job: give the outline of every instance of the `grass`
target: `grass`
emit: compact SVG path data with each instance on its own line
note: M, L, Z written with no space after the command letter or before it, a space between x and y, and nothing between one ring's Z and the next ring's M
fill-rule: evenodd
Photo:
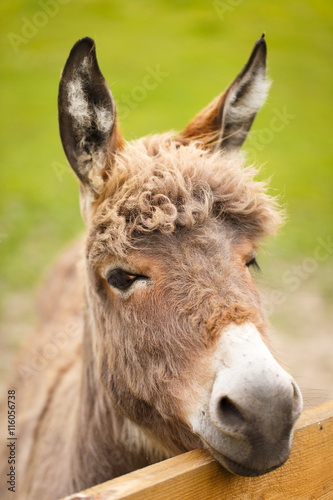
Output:
M2 137L0 179L0 253L2 306L11 291L29 289L36 284L49 264L66 242L74 238L83 228L79 212L77 182L67 166L58 133L56 101L59 75L71 47L78 38L89 35L95 38L100 65L119 105L122 130L128 140L148 133L183 128L190 118L230 83L245 63L256 39L266 30L270 78L274 81L268 102L255 121L248 143L249 159L264 164L262 177L271 177L272 193L280 193L288 211L289 223L276 240L269 242L269 249L274 258L290 262L313 254L318 237L332 236L333 190L333 176L331 146L332 80L331 64L333 48L332 35L333 4L328 0L264 2L257 0L236 3L174 0L112 2L99 0L94 2L73 0L60 3L56 0L42 2L13 0L0 6L1 32L1 105ZM143 99L128 106L125 101L141 86L148 69L158 67L166 74L156 88L147 92ZM287 116L276 132L272 118L280 114ZM53 5L54 14L40 14L46 4ZM14 46L12 33L24 37ZM263 256L264 265L268 268L271 257ZM332 270L332 255L327 265Z

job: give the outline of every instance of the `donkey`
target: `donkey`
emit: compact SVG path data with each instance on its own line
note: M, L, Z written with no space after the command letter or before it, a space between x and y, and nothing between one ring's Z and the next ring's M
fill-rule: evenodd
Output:
M245 476L256 476L270 472L283 464L289 456L295 422L302 410L302 398L295 381L277 362L268 349L268 327L261 299L249 268L257 267L256 250L262 237L274 233L282 220L277 201L267 194L265 183L254 181L255 169L245 166L239 150L267 93L265 40L262 36L256 43L246 65L227 90L196 116L182 132L148 136L129 143L124 141L118 127L115 102L97 63L94 40L84 37L74 45L62 73L59 92L59 118L61 139L67 159L79 180L81 211L87 227L87 236L62 257L47 280L39 304L41 319L38 330L20 361L11 387L17 390L20 411L17 430L19 443L18 474L21 499L55 499L161 460L198 447L207 449L221 465L233 473ZM50 359L37 376L22 370L31 355L53 345L55 331L71 331L58 356ZM4 499L8 485L0 493Z

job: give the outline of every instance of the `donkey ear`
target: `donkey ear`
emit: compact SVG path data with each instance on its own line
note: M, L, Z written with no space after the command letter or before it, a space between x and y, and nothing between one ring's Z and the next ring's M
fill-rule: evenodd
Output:
M116 110L112 94L100 70L97 62L94 42L91 38L87 37L78 41L74 46L71 51L61 76L58 99L58 105L60 133L64 151L71 166L85 188L92 192L94 196L100 194L103 189L106 172L112 159L112 154L122 143L122 139L117 127L116 118Z
M219 96L195 117L178 137L181 142L186 143L196 140L202 143L204 147L219 148L228 151L234 151L239 149L246 138L257 112L265 100L270 85L266 80L266 45L263 34L255 45L248 61L241 72L223 94Z

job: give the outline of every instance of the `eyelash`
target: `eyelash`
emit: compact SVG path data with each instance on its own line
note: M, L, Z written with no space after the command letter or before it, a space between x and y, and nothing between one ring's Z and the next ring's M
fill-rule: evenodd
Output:
M246 266L249 267L253 266L256 270L261 271L261 269L256 259L256 257L253 257L250 261L246 263Z
M108 276L107 279L109 285L119 290L124 291L128 290L136 280L141 279L147 280L148 277L141 275L137 275L131 274L120 268L118 268L111 271Z

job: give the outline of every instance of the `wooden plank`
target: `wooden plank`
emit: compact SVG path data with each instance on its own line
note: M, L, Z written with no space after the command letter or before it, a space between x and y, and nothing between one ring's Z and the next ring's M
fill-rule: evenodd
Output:
M68 496L65 500L167 500L173 499L190 500L279 500L283 499L300 500L316 499L333 500L333 401L304 411L297 423L291 455L286 464L271 473L255 478L247 478L234 475L225 470L204 450L195 450L120 477L88 489L81 493Z

